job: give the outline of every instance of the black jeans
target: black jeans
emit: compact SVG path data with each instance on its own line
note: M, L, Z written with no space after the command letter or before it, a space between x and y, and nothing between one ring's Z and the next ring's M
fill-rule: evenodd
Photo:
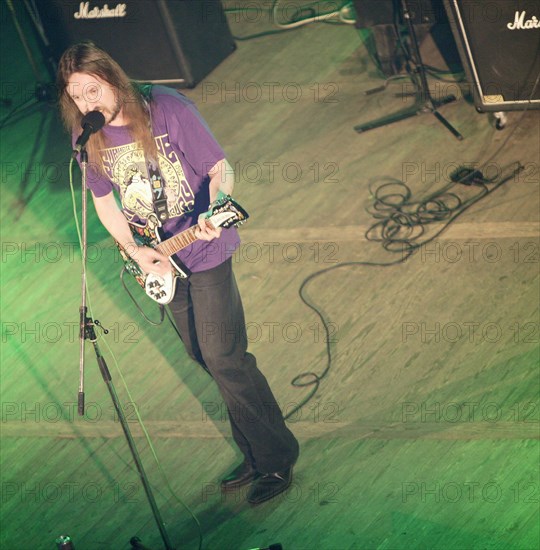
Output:
M281 411L265 378L257 368L255 356L247 352L247 338L243 308L233 272L231 258L217 267L206 271L193 273L188 279L178 279L175 297L169 306L188 354L209 372L217 384L228 411L234 440L247 460L251 461L259 472L266 473L280 471L294 464L299 454L298 442L285 424Z

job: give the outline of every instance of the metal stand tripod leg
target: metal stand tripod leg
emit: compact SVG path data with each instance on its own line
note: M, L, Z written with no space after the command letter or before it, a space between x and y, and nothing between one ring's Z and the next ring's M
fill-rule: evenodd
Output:
M436 106L446 104L456 100L455 96L448 96L436 101L433 100L430 93L424 66L420 54L416 33L410 15L406 0L401 0L403 17L407 23L416 67L416 71L420 78L420 96L417 100L414 107L375 120L367 123L357 125L353 128L356 132L361 133L376 128L388 125L411 117L428 113L432 114L459 140L463 140L463 136L437 111Z

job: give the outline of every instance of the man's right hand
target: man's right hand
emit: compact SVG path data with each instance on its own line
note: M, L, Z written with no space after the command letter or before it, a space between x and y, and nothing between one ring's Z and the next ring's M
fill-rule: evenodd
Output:
M101 197L96 197L92 194L98 216L103 224L116 241L120 244L128 255L139 264L140 268L146 273L152 273L157 275L164 276L172 271L172 266L168 258L151 247L139 246L134 242L130 227L124 215L118 206L114 197L113 190L106 195Z
M150 247L144 246L137 246L135 250L126 250L129 254L139 265L142 270L146 273L151 273L162 276L166 275L172 271L172 266L167 256Z

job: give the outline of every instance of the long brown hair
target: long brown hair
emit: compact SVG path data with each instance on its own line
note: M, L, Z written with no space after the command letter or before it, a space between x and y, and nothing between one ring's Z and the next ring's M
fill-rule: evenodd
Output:
M81 73L93 75L98 77L109 84L114 88L121 106L123 115L128 122L128 127L134 141L139 142L150 159L157 160L157 150L150 126L150 116L146 107L144 99L137 85L132 82L120 66L103 50L90 41L85 41L70 47L64 52L60 60L57 73L57 87L59 95L59 105L62 119L67 130L71 132L79 130L83 115L67 91L68 82L72 74ZM86 147L90 163L102 173L105 173L98 152L108 146L102 132L98 131L91 136Z

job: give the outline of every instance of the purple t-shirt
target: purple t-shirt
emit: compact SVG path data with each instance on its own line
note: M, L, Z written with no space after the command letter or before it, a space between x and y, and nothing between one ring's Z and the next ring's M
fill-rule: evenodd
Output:
M163 239L173 236L197 223L198 215L208 210L209 198L209 180L208 172L216 163L225 158L224 153L191 100L174 90L161 86L154 86L152 90L151 115L153 132L159 155L159 170L164 186L169 216L161 229ZM154 215L152 184L152 173L148 168L143 149L134 142L126 126L108 126L102 129L108 145L100 154L106 177L88 167L88 186L96 197L106 196L115 188L121 201L124 214L129 221L141 224L155 224L158 218ZM239 236L235 228L223 229L220 238L209 242L198 240L177 253L177 257L193 272L203 271L217 266L230 257L239 245Z

